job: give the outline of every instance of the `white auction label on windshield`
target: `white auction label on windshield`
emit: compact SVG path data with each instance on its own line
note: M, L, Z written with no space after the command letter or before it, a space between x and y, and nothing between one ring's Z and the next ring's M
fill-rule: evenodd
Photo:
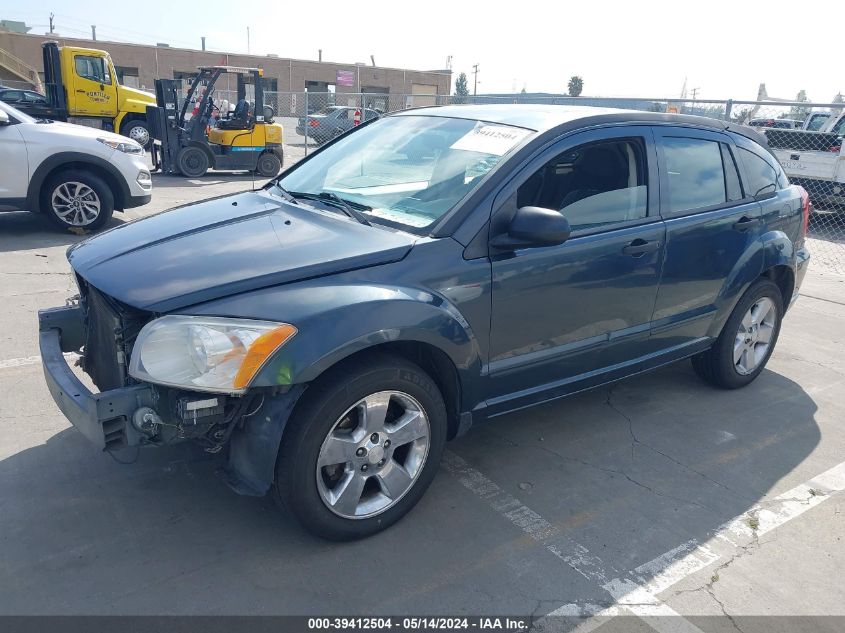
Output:
M479 123L469 132L452 144L450 149L477 152L500 156L505 154L530 133L528 130L506 126L486 124Z

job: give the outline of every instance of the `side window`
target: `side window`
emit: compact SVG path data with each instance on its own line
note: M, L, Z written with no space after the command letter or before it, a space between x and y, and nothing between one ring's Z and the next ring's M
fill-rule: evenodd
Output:
M834 126L831 131L832 134L841 135L845 135L845 116L843 116Z
M720 143L725 179L726 192L728 201L736 201L741 200L743 196L737 167L730 148L726 143Z
M111 77L107 70L105 60L101 57L95 57L79 55L75 57L75 68L76 72L80 77L105 84L111 84Z
M564 152L552 159L520 186L517 192L517 206L536 206L558 210L568 219L573 231L592 228L644 218L647 214L647 179L645 145L641 138L632 138L586 144Z
M677 213L722 204L727 202L725 174L720 143L708 140L676 137L664 137L663 145L668 183L669 213Z
M3 93L3 100L10 103L15 102L20 102L23 97L23 93L20 91L11 90Z
M739 153L745 166L747 178L746 189L751 196L770 194L788 185L786 178L781 168L773 159L771 162L754 152L739 146Z
M343 109L339 109L338 112L336 119L341 121L350 119L349 118L349 110Z

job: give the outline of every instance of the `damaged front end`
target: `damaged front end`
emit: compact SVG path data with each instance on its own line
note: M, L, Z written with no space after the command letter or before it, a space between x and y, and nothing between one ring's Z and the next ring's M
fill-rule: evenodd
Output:
M228 446L224 479L239 494L264 495L269 488L284 427L302 388L298 387L255 389L239 394L223 394L189 390L136 380L129 373L129 361L139 333L156 315L126 306L78 279L81 294L65 307L39 311L40 349L46 382L55 402L74 426L99 448L112 452L135 446L162 446L189 440L197 442L210 454L220 453ZM80 353L79 364L98 390L90 390L68 365L68 353Z

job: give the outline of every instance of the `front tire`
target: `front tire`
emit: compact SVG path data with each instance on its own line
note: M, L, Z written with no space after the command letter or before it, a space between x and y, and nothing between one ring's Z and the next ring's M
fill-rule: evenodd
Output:
M210 166L208 157L202 149L194 146L188 146L182 148L177 155L176 161L178 169L185 177L192 178L198 178L205 175Z
M102 228L112 216L114 209L114 195L108 184L101 178L92 172L81 169L67 169L51 176L42 188L40 204L41 208L55 225L66 230L78 231L93 231Z
M305 528L322 537L333 540L349 540L369 536L387 528L409 512L420 499L435 476L444 448L447 432L446 407L437 386L421 368L399 357L380 354L342 363L328 372L308 388L287 425L276 468L276 491L279 501L292 512Z
M704 352L692 357L692 365L697 374L708 383L724 389L736 389L750 384L763 370L774 350L779 334L783 313L783 300L779 287L769 279L760 279L747 290L735 307L713 347Z
M151 137L148 124L145 120L133 119L123 123L121 127L121 134L137 142L146 149L150 147Z

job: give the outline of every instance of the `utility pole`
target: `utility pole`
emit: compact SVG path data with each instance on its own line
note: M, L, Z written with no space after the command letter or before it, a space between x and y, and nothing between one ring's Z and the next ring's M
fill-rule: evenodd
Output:
M692 93L692 101L695 101L696 99L697 94L700 89L701 88L694 88L689 91Z
M96 35L96 25L91 25L92 33L92 40L95 41L97 40Z
M54 29L53 21L54 19L54 14L50 12L49 19L49 33L53 35Z
M479 70L479 64L477 63L473 65L474 84L473 95L474 96L478 95L477 94L477 77Z
M247 52L249 55L250 51L250 28L251 27L247 26Z

